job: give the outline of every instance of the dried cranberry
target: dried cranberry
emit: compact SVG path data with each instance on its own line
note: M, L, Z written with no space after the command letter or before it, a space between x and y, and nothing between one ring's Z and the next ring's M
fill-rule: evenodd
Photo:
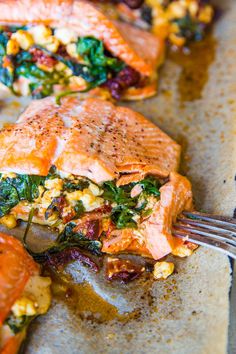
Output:
M135 86L139 84L141 77L139 73L134 69L128 66L127 66L118 73L116 77L113 78L108 80L105 84L105 85L109 90L110 91L112 96L116 99L120 99L122 92L126 89L132 86Z
M137 85L140 79L140 75L137 71L132 68L127 66L119 72L117 76L117 80L122 86L126 88L128 87Z
M139 8L143 5L144 1L145 0L123 0L123 1L129 8L133 9L137 9Z
M74 247L70 248L68 248L60 252L50 255L49 253L47 263L51 266L55 267L56 268L63 266L64 266L70 262L76 260L81 262L93 270L93 271L98 272L99 269L97 264L89 257L88 256L83 254L78 248Z

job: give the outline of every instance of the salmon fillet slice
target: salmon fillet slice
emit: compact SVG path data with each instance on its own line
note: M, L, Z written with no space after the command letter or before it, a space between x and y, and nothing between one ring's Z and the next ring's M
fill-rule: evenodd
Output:
M171 171L176 171L179 165L180 153L180 146L156 126L138 113L123 107L118 107L109 102L93 98L82 100L70 97L64 98L61 106L57 105L53 97L49 97L32 103L29 107L20 117L17 123L1 130L0 135L0 172L15 172L25 174L35 174L46 176L53 164L61 171L87 177L98 183L117 178L119 184L124 184L123 178L133 178L137 172L142 177L148 174L152 174L163 178L168 176Z
M12 306L15 302L20 296L23 292L25 286L30 276L34 275L39 274L39 266L35 263L31 257L24 249L20 242L15 238L5 234L0 233L0 326L2 325L8 314Z
M61 27L66 27L73 28L78 34L78 36L92 36L103 41L105 46L114 56L119 58L127 64L145 76L155 76L156 67L159 65L164 52L164 41L150 33L127 24L117 22L115 23L110 20L97 8L92 4L86 1L80 0L66 0L62 1L58 0L4 0L0 1L0 23L7 24L19 24L21 25L43 23L54 28Z
M153 212L150 217L144 220L140 225L138 230L128 229L116 230L110 234L109 238L104 238L102 251L108 253L133 252L146 256L150 256L156 260L162 258L171 252L184 241L175 238L172 234L172 226L179 214L184 210L192 210L192 194L190 182L184 177L175 172L171 172L168 183L164 184L160 189L160 200L157 202Z

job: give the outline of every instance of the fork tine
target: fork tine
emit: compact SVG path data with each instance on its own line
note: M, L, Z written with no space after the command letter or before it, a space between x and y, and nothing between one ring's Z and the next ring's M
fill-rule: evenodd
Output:
M195 212L183 212L183 215L187 216L189 218L205 221L212 222L210 223L222 225L235 228L236 226L236 219L221 216L217 215L204 214L199 212Z
M208 237L212 237L216 240L223 241L227 243L229 243L236 246L236 237L234 237L230 235L228 235L224 232L222 232L218 231L217 233L212 230L208 231L207 229L204 229L195 225L189 225L175 224L174 227L179 230L179 229L184 231L189 232L192 234L196 234L204 236L208 238Z
M192 234L185 231L177 230L176 231L174 227L173 231L173 235L180 238L193 242L199 245L207 247L221 252L235 259L236 259L236 247L232 245L230 245L218 240L211 236L206 237L206 236L196 234Z
M234 238L236 241L236 226L234 227L221 226L217 225L217 226L211 223L204 221L199 220L195 220L179 216L177 220L179 223L184 224L191 225L195 227L199 227L206 230L206 229L218 233L226 235L228 237L233 240Z

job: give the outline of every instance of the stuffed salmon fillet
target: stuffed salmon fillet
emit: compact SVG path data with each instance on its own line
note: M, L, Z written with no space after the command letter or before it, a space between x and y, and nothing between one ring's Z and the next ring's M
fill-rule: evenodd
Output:
M171 235L172 224L183 210L192 210L192 195L190 182L176 172L178 168L180 155L180 146L157 127L138 113L127 108L115 106L109 102L94 98L82 100L70 97L63 98L61 106L57 105L54 98L50 97L33 102L19 118L16 124L5 127L0 133L0 222L9 226L9 221L18 219L27 220L32 209L34 209L33 222L56 227L63 239L77 235L88 240L98 240L103 253L133 252L156 259L161 258L170 253L177 252L178 247L187 248L189 246Z
M146 31L118 21L112 21L91 3L81 0L74 1L68 0L63 1L53 0L49 1L41 0L20 0L0 1L0 23L2 27L0 33L0 44L2 49L0 56L0 82L11 89L15 94L31 95L37 98L44 97L63 90L90 91L105 96L109 93L114 98L139 99L151 96L156 93L157 68L162 62L164 54L164 44L163 40Z
M192 0L118 0L114 1L110 0L94 0L93 2L106 14L113 20L118 19L149 31L161 38L167 39L170 44L175 46L175 48L180 48L184 46L188 46L190 42L202 40L210 24L212 23L214 15L214 8L208 1Z
M40 277L40 269L38 265L24 249L20 242L12 236L0 233L0 354L12 354L17 353L23 340L25 337L28 324L38 315L46 313L50 305L51 300L50 287L51 281L49 277Z

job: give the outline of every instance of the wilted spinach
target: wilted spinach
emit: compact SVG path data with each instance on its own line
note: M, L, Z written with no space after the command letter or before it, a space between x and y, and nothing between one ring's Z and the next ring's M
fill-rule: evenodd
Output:
M31 202L38 197L38 186L44 184L45 177L38 176L34 175L18 175L14 178L1 178L0 183L0 217L1 217L9 213L11 209L15 206L22 200L26 200Z
M14 334L16 334L20 332L26 327L30 324L30 322L36 317L34 316L23 316L17 317L13 315L15 314L11 314L5 321L5 325L6 323L10 328Z
M103 185L104 192L102 196L104 199L116 204L112 208L111 218L114 223L118 229L127 228L136 228L137 224L135 220L135 216L146 216L151 213L151 209L145 209L148 203L147 198L148 195L152 195L159 198L160 194L159 189L161 185L159 181L155 178L150 176L136 183L131 183L125 186L117 187L114 181L105 182ZM132 198L130 194L132 189L138 183L142 188L141 198L142 196L142 201L140 204L140 196Z
M84 189L89 187L89 182L86 180L81 179L76 181L65 179L63 185L64 189L68 192L72 192L77 190L80 191L84 190Z

